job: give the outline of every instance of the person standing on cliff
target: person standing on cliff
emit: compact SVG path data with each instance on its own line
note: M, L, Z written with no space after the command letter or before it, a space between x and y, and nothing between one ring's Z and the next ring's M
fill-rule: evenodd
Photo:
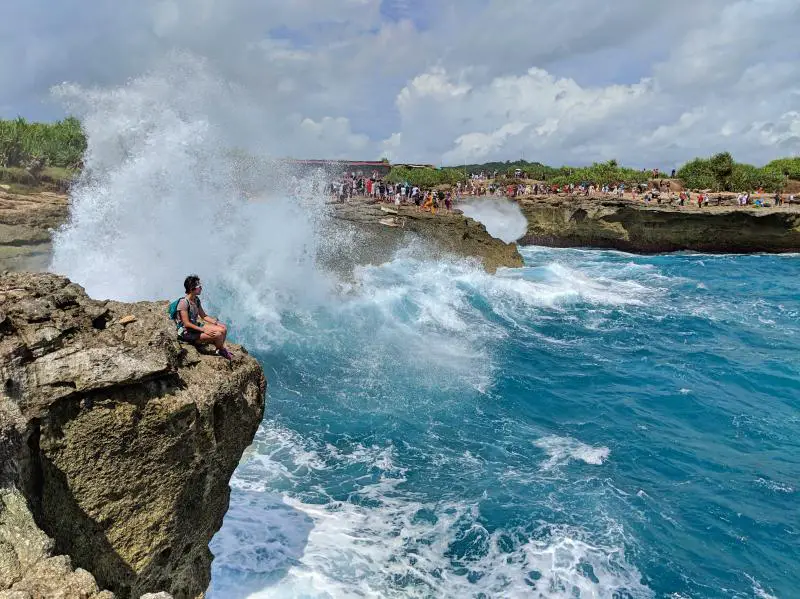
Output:
M213 344L217 350L217 354L228 360L232 360L232 355L224 346L227 334L227 327L217 318L212 317L205 313L199 297L202 290L202 285L197 275L190 275L185 278L184 285L186 295L178 301L175 317L179 340L196 344Z

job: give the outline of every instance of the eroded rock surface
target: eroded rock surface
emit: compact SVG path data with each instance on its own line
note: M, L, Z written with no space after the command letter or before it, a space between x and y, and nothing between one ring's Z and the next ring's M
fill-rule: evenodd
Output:
M45 270L51 251L51 232L67 220L69 200L65 194L50 192L42 192L30 194L16 194L0 187L0 272L8 268L15 270Z
M600 247L647 253L687 250L729 253L774 252L794 252L800 250L800 206L789 206L766 208L727 206L713 206L700 209L689 205L681 207L643 203L639 201L594 198L539 197L520 199L518 203L528 221L528 232L518 243L562 247Z
M384 211L381 207L395 210L394 206L361 200L354 200L343 204L334 204L333 214L336 219L358 224L374 238L367 249L371 256L376 256L379 260L388 258L393 250L399 247L408 235L416 236L431 243L440 252L453 254L462 257L478 259L488 273L494 273L500 267L519 267L523 265L523 260L515 243L506 243L490 235L482 224L459 213L448 213L441 211L434 215L429 212L420 211L414 206L400 206L396 215ZM390 227L379 221L396 218L401 227Z
M199 597L209 585L211 556L207 545L221 525L229 500L228 482L245 448L249 445L262 418L266 383L260 365L241 348L234 346L232 363L177 342L163 303L141 302L134 305L88 299L81 287L53 274L3 273L0 278L0 508L0 597L109 597L98 589L106 588L123 598L165 591L177 598ZM35 587L36 581L56 580L68 594L49 594ZM130 314L136 319L124 325L119 321Z

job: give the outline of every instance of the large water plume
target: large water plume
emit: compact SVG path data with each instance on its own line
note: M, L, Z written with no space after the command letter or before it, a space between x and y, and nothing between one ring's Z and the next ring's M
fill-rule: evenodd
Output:
M113 89L87 89L64 84L55 91L83 121L89 142L83 175L73 190L69 223L54 235L53 269L77 280L94 296L126 300L169 298L182 293L180 282L189 272L199 272L212 292L228 291L232 298L231 311L246 306L250 317L275 320L280 305L305 306L320 301L329 288L330 280L315 265L316 256L325 249L320 245L336 241L317 234L325 213L318 180L307 193L291 196L273 192L275 179L289 176L269 166L269 154L280 154L280 148L270 148L262 141L257 159L239 142L252 140L252 135L240 138L241 120L264 118L248 101L245 94L217 78L202 61L188 56L175 56L160 69ZM266 168L252 168L258 162Z
M507 243L514 243L524 236L527 231L528 223L518 204L504 198L496 199L483 199L467 201L460 206L464 214L483 224L489 234Z

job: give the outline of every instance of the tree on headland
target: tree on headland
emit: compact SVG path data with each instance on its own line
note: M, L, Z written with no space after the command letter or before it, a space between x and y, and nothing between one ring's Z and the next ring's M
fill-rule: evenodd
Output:
M678 170L677 176L686 188L691 189L733 192L750 191L761 188L768 192L780 191L785 185L787 178L795 178L790 175L795 173L800 179L800 158L790 158L773 161L762 168L743 163L736 163L728 151L714 155L710 159L696 158L688 162Z

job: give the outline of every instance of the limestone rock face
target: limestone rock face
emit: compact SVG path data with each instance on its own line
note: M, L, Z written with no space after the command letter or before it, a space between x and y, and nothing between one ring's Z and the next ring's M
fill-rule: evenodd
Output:
M42 192L30 194L15 194L0 187L0 271L9 268L16 270L42 270L46 268L51 248L50 230L58 227L66 221L68 213L68 199L67 195L50 192Z
M400 246L406 235L415 235L431 243L441 252L479 260L487 272L494 273L500 267L522 267L523 261L515 243L505 243L490 235L482 224L459 213L440 212L434 215L408 206L399 206L397 218L402 227L387 227L379 222L395 216L381 210L382 205L355 200L347 203L334 205L333 215L336 219L361 225L362 230L366 228L373 238L365 249L366 253L380 261L389 258L394 250Z
M689 206L680 207L648 205L628 200L551 197L521 199L519 204L528 221L528 232L518 243L562 247L600 247L647 253L687 250L730 253L771 252L792 252L800 250L800 209L795 206L768 208L716 206L699 209Z
M68 279L51 274L5 273L0 276L0 486L16 508L9 509L7 500L0 504L0 588L47 597L20 579L37 564L87 590L89 577L96 579L93 594L106 587L122 598L165 591L180 599L200 596L208 586L212 556L207 545L220 526L228 506L230 478L263 417L266 382L261 367L244 349L234 346L232 363L178 342L164 303L143 302L134 304L94 301ZM32 516L23 527L19 514L25 507ZM63 597L93 596L82 591Z

